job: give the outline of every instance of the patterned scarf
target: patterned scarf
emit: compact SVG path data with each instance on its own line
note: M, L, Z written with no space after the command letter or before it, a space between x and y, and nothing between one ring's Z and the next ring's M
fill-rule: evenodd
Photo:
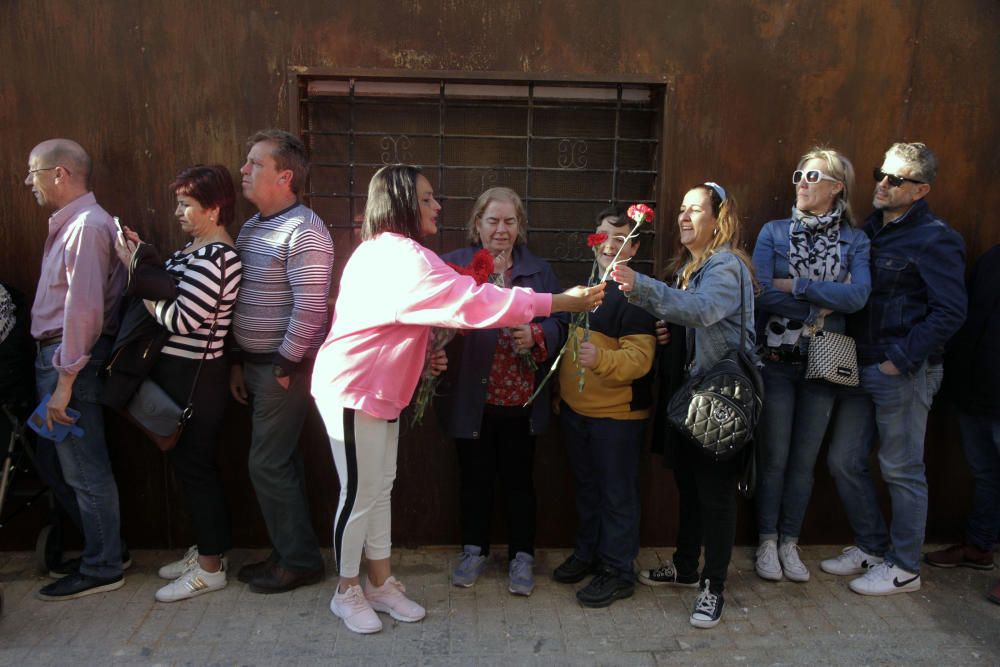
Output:
M840 227L844 204L838 200L836 206L825 214L815 215L792 208L793 219L790 223L788 263L790 278L806 278L816 281L837 281L841 274L840 238ZM766 331L769 348L796 344L803 330L800 322L794 322L789 327L789 318L773 315L769 319Z
M0 343L4 342L14 327L16 319L15 306L7 289L0 285Z

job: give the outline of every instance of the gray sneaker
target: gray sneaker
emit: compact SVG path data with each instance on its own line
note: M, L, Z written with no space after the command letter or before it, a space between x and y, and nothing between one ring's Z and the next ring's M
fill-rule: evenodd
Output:
M453 585L461 587L470 587L474 585L478 577L486 567L488 557L481 555L482 551L481 547L472 545L464 545L463 551L459 556L458 562L452 574L452 581Z
M534 586L533 565L534 561L534 557L524 552L517 552L514 559L510 561L509 574L509 591L514 594L527 596L532 593Z
M782 580L782 569L778 557L777 541L768 539L761 542L756 552L755 566L755 570L758 575L765 580L778 581Z
M797 543L789 541L784 541L778 549L778 556L784 576L791 581L796 582L807 582L810 578L810 573L800 559L799 550Z

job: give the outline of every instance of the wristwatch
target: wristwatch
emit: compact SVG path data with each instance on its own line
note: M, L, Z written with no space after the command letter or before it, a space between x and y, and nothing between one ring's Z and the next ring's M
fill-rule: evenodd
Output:
M285 378L289 376L289 372L281 366L277 364L272 364L272 371L275 378Z

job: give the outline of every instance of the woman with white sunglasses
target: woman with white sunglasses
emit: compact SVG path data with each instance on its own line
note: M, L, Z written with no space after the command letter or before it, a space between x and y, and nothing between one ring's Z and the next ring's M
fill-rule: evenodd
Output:
M870 293L869 242L862 230L855 228L849 198L854 182L854 170L847 158L833 150L817 146L802 156L791 178L796 192L791 217L768 222L760 231L752 259L762 290L756 302L766 399L757 437L758 481L756 505L759 537L755 570L765 580L807 582L811 575L799 557L798 540L812 489L816 460L831 418L837 391L833 385L804 378L810 333L818 329L841 333L846 329L845 314L862 309Z

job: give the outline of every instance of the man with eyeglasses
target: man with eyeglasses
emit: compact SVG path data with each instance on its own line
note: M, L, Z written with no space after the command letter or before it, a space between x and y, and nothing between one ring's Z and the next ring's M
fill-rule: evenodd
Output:
M41 474L54 489L57 500L84 533L84 548L77 566L52 573L66 575L41 589L35 596L44 600L65 600L117 589L124 584L118 493L108 455L99 396L102 385L98 373L105 363L117 328L117 308L125 283L126 271L113 252L117 229L112 218L97 202L89 187L92 160L78 143L65 139L52 139L38 144L30 153L25 181L41 207L54 210L49 218L39 280L31 314L31 334L36 342L35 376L39 397L51 394L46 410L47 424L74 424L81 429L57 443L40 438L37 457ZM74 409L81 414L75 421L66 410Z
M923 457L927 415L943 377L942 357L946 343L962 325L966 312L964 243L960 235L930 211L926 199L937 171L937 158L924 143L896 143L886 152L883 164L875 169L874 213L866 220L865 231L871 240L872 292L867 306L851 320L851 330L857 341L863 392L841 402L829 455L830 468L857 542L839 556L821 562L821 569L834 575L863 575L849 582L852 591L869 596L919 591L921 554L927 514L927 487ZM867 463L877 435L879 466L891 499L891 523L885 525Z

